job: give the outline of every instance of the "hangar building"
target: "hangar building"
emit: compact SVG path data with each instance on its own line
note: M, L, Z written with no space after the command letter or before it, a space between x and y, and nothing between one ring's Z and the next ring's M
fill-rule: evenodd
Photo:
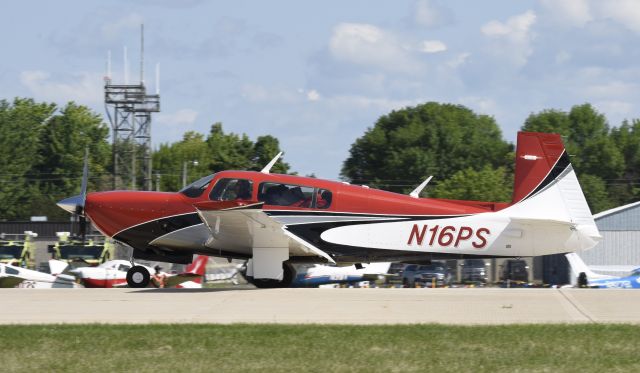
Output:
M594 270L598 271L598 267L606 267L612 269L620 268L618 271L608 271L607 274L618 275L624 275L628 274L627 269L631 266L640 267L640 201L615 208L594 215L595 221L603 238L601 242L596 246L590 250L579 253L584 262Z

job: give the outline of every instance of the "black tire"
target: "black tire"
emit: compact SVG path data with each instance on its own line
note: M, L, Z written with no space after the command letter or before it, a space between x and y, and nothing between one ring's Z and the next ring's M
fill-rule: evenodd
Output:
M128 270L126 278L128 286L132 288L144 288L148 286L150 281L150 274L148 270L144 267L140 266L135 266Z

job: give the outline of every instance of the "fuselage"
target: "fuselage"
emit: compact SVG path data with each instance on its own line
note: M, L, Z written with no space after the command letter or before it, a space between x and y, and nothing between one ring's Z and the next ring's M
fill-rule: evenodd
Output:
M220 208L240 206L257 202L262 203L262 211L288 227L292 232L307 228L309 223L318 225L345 226L354 221L365 223L402 221L405 225L409 220L419 222L425 219L453 219L498 211L506 207L507 203L470 201L458 201L428 198L415 198L405 195L344 183L305 177L244 171L224 171L209 176L176 193L133 191L117 191L90 193L86 197L85 212L97 228L104 234L138 249L159 248L174 251L243 258L250 258L251 248L217 247L215 243L211 243L209 230L197 213L197 207L211 203L218 204ZM435 234L443 237L436 246L448 242L448 235L455 235L448 246L473 245L485 245L486 228L460 225L454 232L447 224L442 225L443 232L425 231L425 226L410 224L397 239L402 251L412 251L411 256L423 257L430 236ZM315 237L310 237L308 232L295 232L306 240L321 241L322 250L337 251L338 261L357 262L370 257L397 257L404 254L397 252L374 252L376 246L366 245L356 250ZM231 198L234 194L221 189L220 185L231 180L246 180L251 186L251 191L240 200ZM282 194L283 201L268 195L270 188L286 185L291 195L289 200ZM345 245L353 248L359 245ZM407 244L413 238L414 243Z
M589 287L603 288L626 289L640 289L640 269L628 276L622 277L617 277L598 279L589 280Z
M73 269L70 272L76 276L86 288L109 288L123 286L126 284L126 275L131 266L130 262L123 260L112 260L95 267L81 267ZM149 273L155 273L153 269L149 267L146 267Z

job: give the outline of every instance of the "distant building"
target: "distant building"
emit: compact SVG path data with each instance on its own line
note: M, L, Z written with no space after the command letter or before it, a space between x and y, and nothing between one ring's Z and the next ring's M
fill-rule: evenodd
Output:
M579 253L580 256L586 264L596 270L600 267L607 267L610 269L620 268L618 271L609 271L605 274L620 275L626 275L630 266L640 267L640 201L615 208L594 215L595 221L603 238L595 247L589 250Z

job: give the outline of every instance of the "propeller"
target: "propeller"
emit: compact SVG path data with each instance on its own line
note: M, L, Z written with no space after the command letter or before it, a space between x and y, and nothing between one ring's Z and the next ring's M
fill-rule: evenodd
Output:
M82 194L67 198L57 203L58 206L78 217L79 227L79 233L84 243L86 235L87 221L84 212L85 201L86 201L88 177L88 167L89 149L85 147L85 152L83 168L83 172L81 186L81 193Z
M87 227L87 221L86 217L84 213L84 208L86 200L88 179L88 164L89 150L86 146L85 150L82 179L81 184L81 202L76 208L76 213L79 217L79 233L82 239L83 244L85 242Z

